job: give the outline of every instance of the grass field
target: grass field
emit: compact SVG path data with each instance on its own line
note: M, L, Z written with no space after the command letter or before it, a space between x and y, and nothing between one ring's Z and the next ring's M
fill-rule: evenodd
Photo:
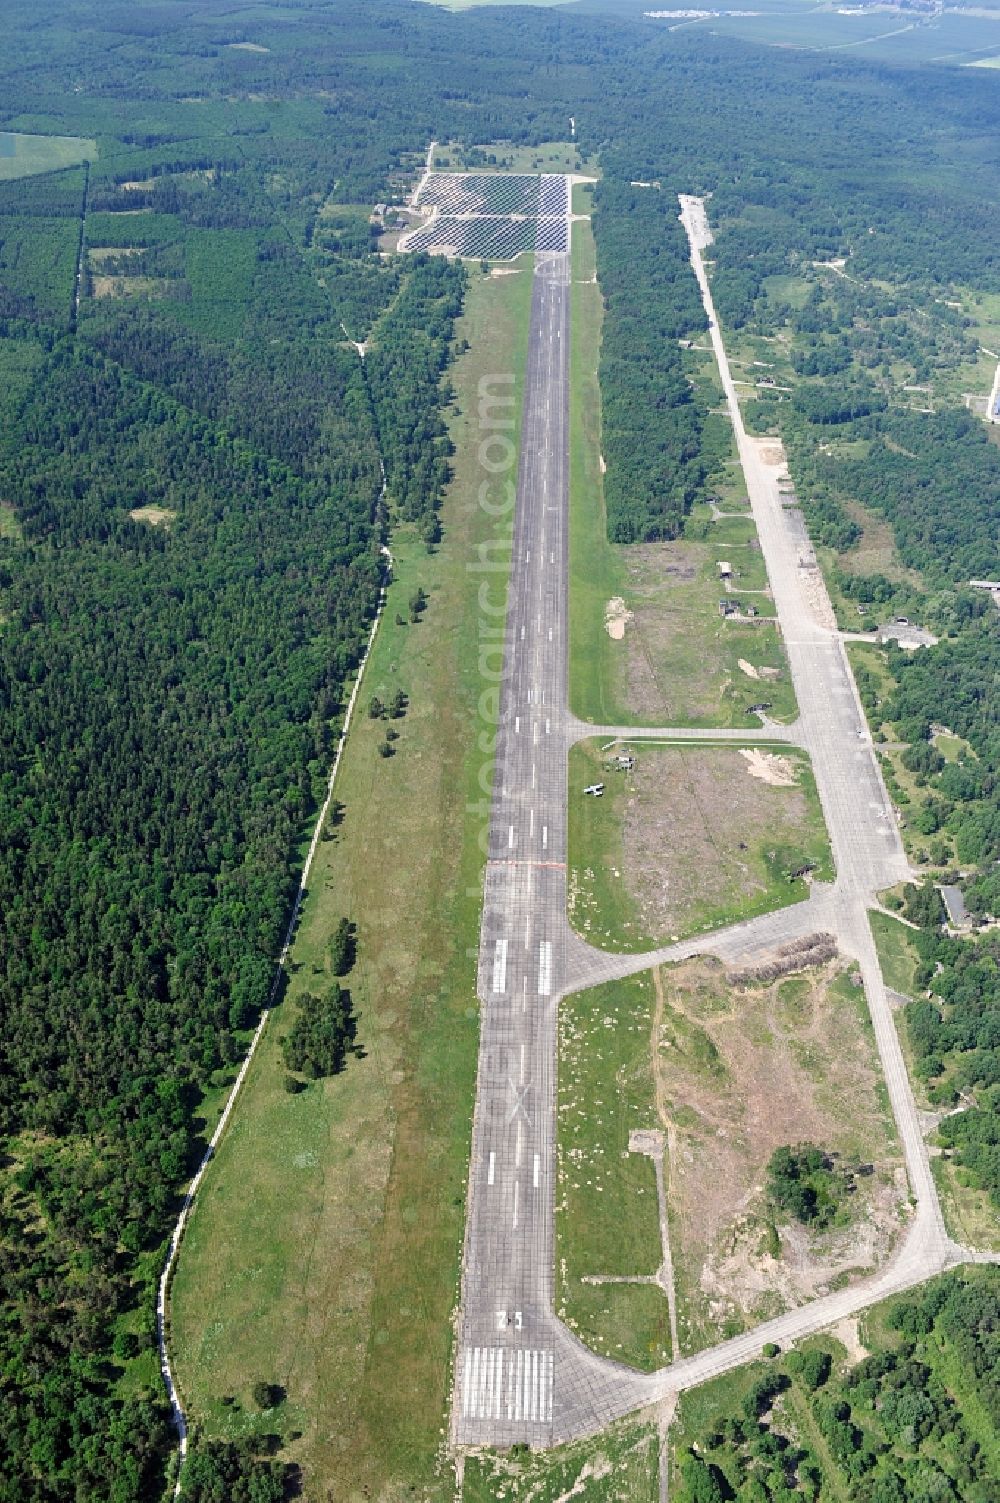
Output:
M628 1151L631 1131L654 1129L664 1133L666 1194L681 1351L692 1352L820 1293L832 1282L856 1275L884 1257L896 1233L904 1188L888 1100L880 1076L863 993L836 960L765 985L733 986L715 961L691 961L567 997L560 1009L557 1231L557 1267L559 1312L590 1347L644 1370L670 1361L668 1304L660 1285L647 1282L662 1260L654 1170L650 1159ZM851 1161L876 1165L828 1231L812 1235L796 1224L777 1226L763 1190L766 1164L776 1146L813 1141ZM593 1281L595 1276L648 1280L642 1283Z
M598 1437L550 1451L519 1454L472 1456L466 1461L461 1503L489 1503L504 1498L512 1503L565 1503L572 1498L584 1503L659 1503L659 1438L655 1427L635 1421L614 1426Z
M606 602L625 591L625 573L620 551L608 543L601 468L601 404L597 373L603 320L602 296L597 282L594 240L590 224L581 221L573 226L570 368L570 478L569 691L572 708L584 718L614 722L626 714L615 691L614 646L604 628Z
M452 1313L457 1295L478 1030L475 978L482 867L480 817L465 812L479 800L477 604L480 577L469 570L477 543L505 528L478 506L478 382L483 375L523 374L531 277L492 279L473 276L458 336L471 344L451 372L457 395L455 477L443 510L444 540L434 556L403 531L394 537L395 579L363 688L362 702L402 689L410 699L392 758L376 755L385 727L362 714L351 733L336 790L345 810L334 840L321 844L292 957L290 998L273 1018L191 1220L172 1289L171 1338L181 1389L195 1423L220 1436L260 1428L298 1434L284 1454L302 1463L310 1496L452 1498L453 1490L439 1471L438 1454L446 1414ZM343 914L358 924L358 961L349 979L365 1057L351 1060L342 1075L288 1095L279 1043L296 991L323 983L330 932ZM288 1396L278 1415L257 1415L248 1394L258 1377L282 1384ZM395 624L418 584L430 598L420 624Z
M935 1158L931 1163L946 1225L950 1235L963 1245L980 1250L1000 1252L1000 1218L988 1192L970 1183L967 1173L951 1159Z
M585 740L571 749L569 763L568 905L571 922L591 942L610 950L639 950L778 908L808 896L804 878L793 875L808 867L815 879L831 880L833 873L829 843L808 759L783 747L746 753L730 746L630 744L636 765L629 773L611 770L598 742ZM606 785L601 799L584 796L581 789L600 780Z
M646 1284L590 1284L582 1281L595 1275L650 1276L662 1260L655 1174L650 1158L628 1152L630 1131L658 1127L650 1040L655 1001L650 973L569 996L560 1006L558 1084L557 1307L572 1329L592 1348L638 1367L655 1369L671 1359L667 1299L659 1287Z
M713 518L707 507L694 508L683 540L625 547L608 543L601 467L600 396L597 374L603 313L590 224L574 224L570 415L570 701L580 718L603 723L724 726L757 724L746 716L747 705L757 699L771 702L774 719L794 719L796 706L784 651L772 624L721 619L718 561L724 559L734 565L733 597L765 617L773 610L766 591L766 573L750 516ZM712 483L726 510L744 505L745 487L733 454L731 430L717 435L720 458L719 484ZM696 350L686 356L698 381L712 381L707 360ZM616 640L608 632L610 603L616 602L623 629Z
M79 137L24 134L12 132L0 132L0 181L10 180L76 165L86 160L95 161L98 155L97 142L91 139Z
M912 996L914 974L919 961L919 956L913 943L913 931L897 920L884 913L872 912L869 916L883 977L888 987L904 996Z

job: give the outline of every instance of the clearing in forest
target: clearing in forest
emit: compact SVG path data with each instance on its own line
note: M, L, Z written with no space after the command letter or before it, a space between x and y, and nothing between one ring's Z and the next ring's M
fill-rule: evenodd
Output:
M96 159L98 154L97 142L89 138L29 134L0 131L0 181L53 171Z

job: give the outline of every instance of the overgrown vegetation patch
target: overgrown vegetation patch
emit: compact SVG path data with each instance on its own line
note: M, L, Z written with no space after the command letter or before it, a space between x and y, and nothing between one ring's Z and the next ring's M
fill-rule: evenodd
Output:
M1000 1462L996 1359L990 1342L1000 1306L996 1269L961 1270L869 1313L851 1352L830 1335L813 1338L800 1348L779 1354L682 1397L672 1449L672 1494L683 1503L720 1503L735 1497L748 1503L783 1503L787 1499L867 1499L896 1503L935 1498L960 1503L984 1503L991 1497Z
M807 897L806 880L828 880L833 876L829 846L808 761L784 748L765 750L634 742L603 748L595 742L583 742L570 750L569 914L574 926L595 944L614 949L638 950ZM605 791L599 799L585 794L585 788L603 780ZM633 765L622 768L617 759L625 753Z
M668 1301L660 1275L661 1243L652 1160L629 1150L633 1132L663 1133L669 1234L681 1351L694 1351L864 1273L885 1259L899 1231L906 1185L862 991L841 961L828 962L770 983L731 984L717 961L693 961L568 997L561 1006L559 1072L558 1296L563 1317L594 1348L640 1367L654 1367L671 1359ZM790 1144L794 1147L796 1184L814 1188L817 1214L800 1219L785 1201ZM806 1156L798 1144L824 1145Z

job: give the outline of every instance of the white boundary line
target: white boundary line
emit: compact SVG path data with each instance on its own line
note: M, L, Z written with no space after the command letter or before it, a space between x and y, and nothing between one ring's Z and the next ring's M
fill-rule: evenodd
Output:
M159 1281L157 1300L157 1339L161 1374L171 1407L174 1425L178 1435L178 1469L173 1498L180 1496L182 1472L188 1449L188 1427L169 1356L166 1323L169 1287L186 1224L203 1177L225 1129L261 1039L280 986L311 868L331 803L336 779L358 695L385 605L392 564L391 552L384 545L382 551L388 560L388 570L380 590L375 614L347 706L343 724L327 783L326 794L315 823L309 848L304 863L267 1005L263 1011L218 1123L185 1196L171 1236L166 1260Z

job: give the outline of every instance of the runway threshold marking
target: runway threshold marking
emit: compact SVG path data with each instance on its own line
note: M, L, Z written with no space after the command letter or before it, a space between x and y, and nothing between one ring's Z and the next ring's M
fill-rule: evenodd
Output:
M500 1347L466 1347L463 1352L462 1373L462 1406L464 1419L505 1420L521 1423L550 1424L552 1419L554 1379L554 1351L519 1348L511 1350Z

